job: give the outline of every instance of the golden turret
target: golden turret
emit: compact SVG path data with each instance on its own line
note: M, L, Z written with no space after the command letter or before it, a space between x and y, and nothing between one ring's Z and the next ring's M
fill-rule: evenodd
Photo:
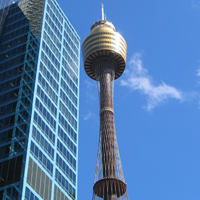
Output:
M94 67L95 67L94 63L99 59L108 58L112 59L115 64L115 79L119 78L122 74L125 69L126 61L126 55L127 47L126 42L122 36L117 32L116 31L114 25L106 20L104 20L104 15L102 10L102 20L96 22L92 25L91 30L91 34L87 36L84 40L82 44L82 50L85 70L89 77L95 80L96 80Z

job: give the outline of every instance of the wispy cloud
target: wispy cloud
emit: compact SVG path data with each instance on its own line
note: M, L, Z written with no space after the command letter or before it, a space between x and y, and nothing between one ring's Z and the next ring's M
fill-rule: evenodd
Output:
M97 93L97 88L96 83L94 80L93 82L91 81L85 80L85 89L84 94L85 92L85 96L84 98L86 102L90 104L96 102L97 96L96 91Z
M200 66L200 60L196 60L198 61L198 68L196 72L196 76L199 77L200 77L200 69L199 64ZM200 81L198 77L198 81L197 79L196 84L197 82L196 86L199 86L200 85Z
M200 76L200 68L199 70L198 68L197 73L197 74L195 75Z
M196 76L200 77L200 69L198 69L196 75ZM200 84L200 80L197 80L197 86L199 86ZM200 110L200 100L198 103L198 107ZM199 60L199 62L200 62L200 61Z
M93 115L94 114L90 111L88 111L88 113L84 115L83 119L85 120L89 120Z
M143 67L143 64L141 58L141 54L139 53L135 53L132 57L130 63L129 62L129 67L127 75L127 79L121 81L121 85L124 86L131 88L133 90L137 90L141 92L143 94L147 96L147 105L144 107L149 111L150 111L157 106L161 104L170 98L176 99L180 101L183 101L183 93L179 90L172 86L168 85L162 81L161 84L157 85L154 84L152 78L148 75L148 70Z
M194 9L200 9L200 0L192 0L192 4L191 8Z
M85 84L87 89L97 88L95 87L97 87L95 83L97 83L93 80L85 80Z

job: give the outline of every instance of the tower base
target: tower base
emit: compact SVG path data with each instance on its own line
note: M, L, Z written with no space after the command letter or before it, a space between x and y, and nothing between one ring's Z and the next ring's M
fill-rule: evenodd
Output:
M115 178L104 178L95 183L93 190L96 196L103 198L105 200L117 200L117 198L123 196L126 192L126 185L122 180Z

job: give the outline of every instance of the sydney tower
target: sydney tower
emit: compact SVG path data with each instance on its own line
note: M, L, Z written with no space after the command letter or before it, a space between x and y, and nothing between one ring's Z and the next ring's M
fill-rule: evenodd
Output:
M113 100L114 84L114 80L120 77L125 70L127 45L124 39L115 29L114 25L105 19L104 15L103 4L102 7L102 19L94 23L91 28L91 34L86 37L82 44L82 51L85 71L89 77L97 81L98 85L100 101L100 127L99 142L95 181L93 188L93 200L128 200L127 189L126 183L125 183L119 154L116 136L114 120Z

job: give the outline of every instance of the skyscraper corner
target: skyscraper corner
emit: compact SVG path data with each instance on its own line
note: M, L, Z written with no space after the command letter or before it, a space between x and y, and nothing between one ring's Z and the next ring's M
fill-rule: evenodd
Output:
M82 44L82 51L85 71L89 77L97 81L98 85L100 100L100 125L99 142L95 178L93 189L93 200L128 200L127 187L124 178L118 147L115 129L114 118L113 102L114 84L114 80L120 77L125 70L127 45L124 39L115 29L114 25L106 20L104 13L104 9L102 4L102 19L94 23L91 27L91 34L85 38Z
M0 200L42 200L77 200L77 184L78 142L79 97L80 57L80 40L79 36L56 1L57 0L21 0L6 7L3 7L0 11L0 26L1 30L0 39Z

